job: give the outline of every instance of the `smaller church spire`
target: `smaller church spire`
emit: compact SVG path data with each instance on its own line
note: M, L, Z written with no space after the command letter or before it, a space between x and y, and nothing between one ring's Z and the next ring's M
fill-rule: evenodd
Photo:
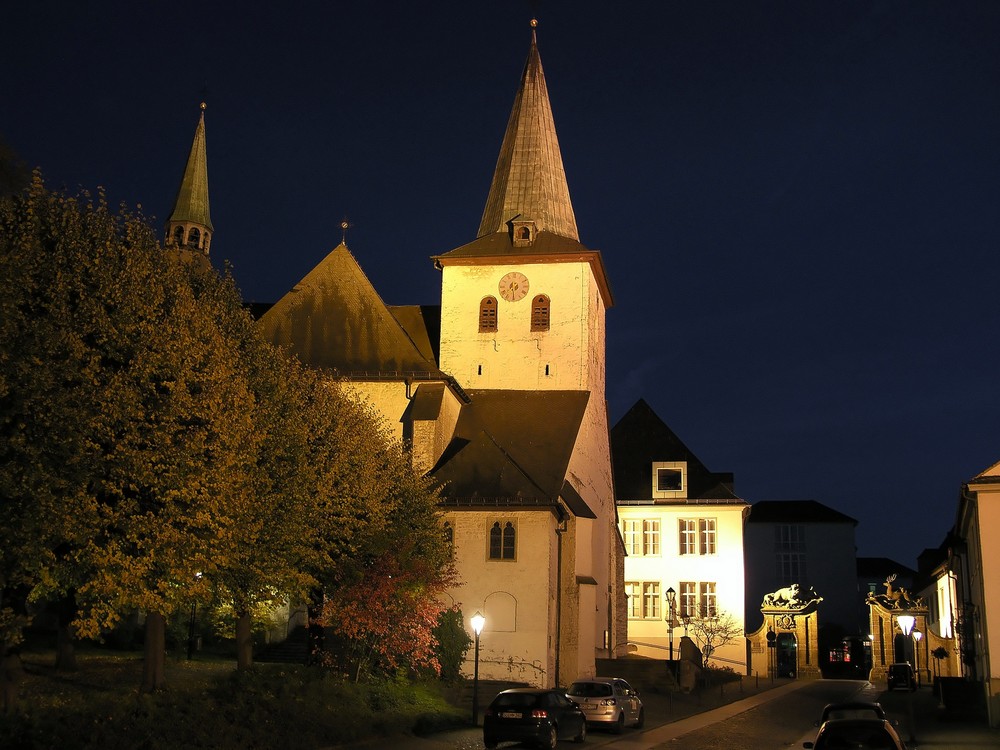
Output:
M199 251L207 257L214 228L210 219L205 122L205 113L206 105L203 101L200 106L201 112L190 152L172 213L166 225L166 235L165 242L167 246Z

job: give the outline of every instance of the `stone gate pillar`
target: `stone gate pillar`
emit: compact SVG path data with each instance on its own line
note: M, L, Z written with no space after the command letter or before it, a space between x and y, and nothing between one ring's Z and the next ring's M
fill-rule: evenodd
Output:
M779 655L779 643L794 641L794 654L788 656L794 660L794 668L790 671L798 678L813 679L821 677L820 668L818 606L822 600L811 587L805 591L797 583L765 596L761 605L761 612L765 620L757 632L748 635L750 650L751 672L768 676L776 669ZM776 646L769 646L769 635L772 641Z

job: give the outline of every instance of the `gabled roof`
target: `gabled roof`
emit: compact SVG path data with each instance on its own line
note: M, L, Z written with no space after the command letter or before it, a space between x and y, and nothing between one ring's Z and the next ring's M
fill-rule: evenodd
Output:
M772 500L755 502L751 507L748 523L848 523L856 527L857 520L818 502L814 500L797 500L783 501Z
M643 399L639 399L611 430L611 445L617 501L650 500L652 495L652 464L658 461L683 461L687 463L688 483L687 497L693 500L729 500L738 499L732 488L732 473L712 473L659 417Z
M430 358L430 345L425 341L421 350L382 301L345 244L341 243L260 318L259 325L266 339L292 353L307 365L359 377L389 374L438 373L437 366Z
M169 221L201 224L214 232L210 216L207 168L207 156L204 114L205 107L204 102L201 106L201 113L181 183Z
M534 221L538 231L548 231L575 240L579 238L540 57L534 28L537 24L532 20L531 45L502 144L478 236L507 231L507 222L518 216L519 220Z
M446 498L518 498L552 502L562 494L567 471L589 397L586 391L523 391L475 390L468 393L471 402L463 405L452 442L430 474L443 485L442 496Z

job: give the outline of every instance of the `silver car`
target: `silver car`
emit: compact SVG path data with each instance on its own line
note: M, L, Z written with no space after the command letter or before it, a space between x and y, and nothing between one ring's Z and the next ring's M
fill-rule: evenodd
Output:
M583 709L588 724L607 727L619 734L627 724L640 728L644 725L645 716L642 702L637 691L632 688L626 680L619 678L596 677L573 682L566 695Z

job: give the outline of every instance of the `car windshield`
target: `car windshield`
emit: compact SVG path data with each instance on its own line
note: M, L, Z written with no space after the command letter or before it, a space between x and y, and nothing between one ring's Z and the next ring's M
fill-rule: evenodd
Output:
M823 713L823 721L834 719L863 718L882 718L883 714L878 706L850 705L829 706Z
M580 697L600 697L612 695L612 689L610 685L605 683L585 682L578 682L572 684L569 691L569 695Z
M517 707L521 708L535 706L539 695L530 693L502 693L495 698L493 705L496 707Z

